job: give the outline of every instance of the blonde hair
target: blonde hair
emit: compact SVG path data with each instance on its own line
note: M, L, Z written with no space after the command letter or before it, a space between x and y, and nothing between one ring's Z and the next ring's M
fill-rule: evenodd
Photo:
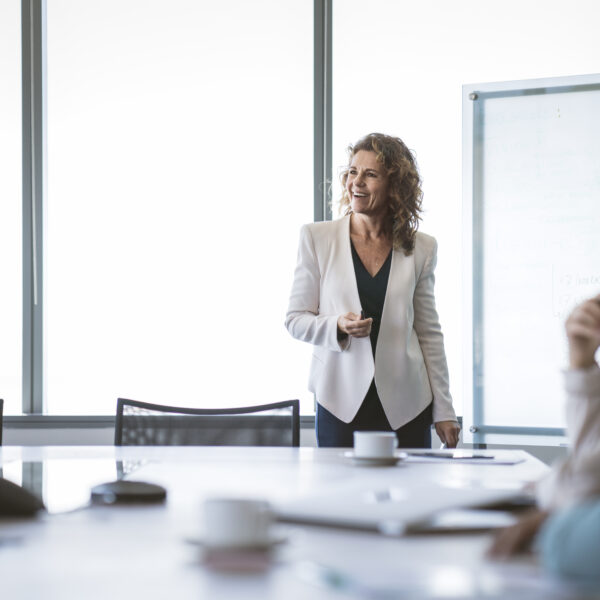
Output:
M401 139L379 133L371 133L362 138L355 144L348 147L349 164L356 153L362 150L375 152L377 161L383 166L388 182L389 215L392 222L392 234L393 246L395 250L402 248L407 256L413 253L420 216L423 193L421 187L421 180L413 154L407 147ZM343 191L340 201L340 208L347 215L352 213L351 201L346 189L349 167L345 167L340 176Z

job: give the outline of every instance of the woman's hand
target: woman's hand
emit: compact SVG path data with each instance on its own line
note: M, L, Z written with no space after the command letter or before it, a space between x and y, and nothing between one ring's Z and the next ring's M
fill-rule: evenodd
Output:
M587 301L575 308L567 320L565 326L569 344L570 366L575 369L583 369L588 368L595 364L594 356L596 351L600 345L600 295Z
M338 332L357 338L366 337L370 335L373 320L372 318L362 319L355 313L350 312L339 317L337 322Z
M444 421L436 422L435 425L436 432L441 441L449 448L455 448L459 442L460 427L457 421Z
M489 557L500 559L505 559L521 552L527 551L530 547L537 533L548 516L547 512L536 509L521 518L518 522L511 526L501 530L497 535L487 553Z

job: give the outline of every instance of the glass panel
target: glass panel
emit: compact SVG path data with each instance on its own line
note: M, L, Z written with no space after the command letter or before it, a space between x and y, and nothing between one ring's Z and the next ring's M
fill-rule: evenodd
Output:
M283 324L293 274L300 224L312 221L312 3L296 0L283 3L278 0L208 2L127 0L106 0L82 3L77 0L48 0L48 138L47 407L49 413L115 413L117 396L183 406L232 406L301 398L304 412L312 410L311 398L306 391L310 348L291 339Z
M596 172L600 159L600 83L597 90L551 93L550 85L545 88L547 93L480 100L483 105L483 259L482 300L484 424L541 427L564 427L564 394L560 370L568 364L564 321L575 305L600 291L600 252L598 248L598 233L600 229L600 181ZM556 79L556 86L565 85L564 79Z
M4 412L14 414L22 412L22 266L22 159L21 126L21 4L18 0L0 1L0 258L0 280L2 288L0 304L0 398L5 399Z
M363 0L346 0L333 3L333 131L334 199L340 194L335 170L346 163L345 147L368 132L379 131L399 136L415 151L424 183L424 215L421 230L435 236L439 243L438 266L436 272L436 298L445 340L451 380L451 389L457 411L462 414L462 397L470 397L470 389L463 392L462 359L462 244L461 85L474 82L523 79L597 72L597 4L588 0L575 0L566 12L560 0L544 1L543 12L536 0L513 0L483 3L478 0L428 0L410 3L372 0L366 9Z

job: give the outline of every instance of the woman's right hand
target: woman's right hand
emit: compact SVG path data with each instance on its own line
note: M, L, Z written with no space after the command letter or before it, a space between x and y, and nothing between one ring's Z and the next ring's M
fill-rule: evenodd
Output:
M373 319L371 318L361 319L360 315L350 312L339 317L337 323L339 333L353 337L361 338L362 337L366 337L370 335Z

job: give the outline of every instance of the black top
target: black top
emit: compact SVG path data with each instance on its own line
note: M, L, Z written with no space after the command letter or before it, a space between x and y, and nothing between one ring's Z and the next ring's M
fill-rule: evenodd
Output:
M372 326L370 336L373 355L375 357L377 343L390 271L392 254L391 250L379 271L372 277L364 266L354 246L351 241L352 254L355 274L360 302L365 318L373 318Z

